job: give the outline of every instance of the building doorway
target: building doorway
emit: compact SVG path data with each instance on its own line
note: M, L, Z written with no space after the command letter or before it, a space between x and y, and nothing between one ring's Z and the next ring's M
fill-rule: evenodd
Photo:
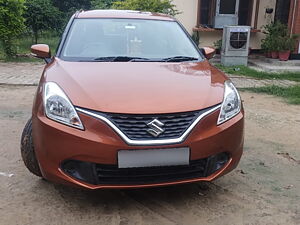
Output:
M288 24L289 18L290 8L291 0L277 0L275 14L275 21L280 21L281 23Z

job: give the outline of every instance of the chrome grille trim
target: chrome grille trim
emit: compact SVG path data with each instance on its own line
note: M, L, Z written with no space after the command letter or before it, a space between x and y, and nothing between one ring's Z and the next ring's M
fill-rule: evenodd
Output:
M193 122L183 134L182 136L178 138L168 139L154 140L156 139L150 140L132 140L127 137L118 127L107 118L98 114L92 112L78 107L75 107L77 111L93 117L101 120L107 124L125 141L128 145L137 146L147 146L162 145L166 145L177 144L181 143L185 140L192 130L199 122L201 120L208 115L217 110L221 108L221 104L220 104L201 114L200 114L198 118Z
M129 139L134 140L159 140L172 139L179 138L198 117L201 114L209 110L211 108L207 108L207 109L195 111L188 112L156 114L127 114L111 113L107 113L93 112L107 118L119 128ZM156 132L160 134L156 136ZM151 130L151 132L148 131Z

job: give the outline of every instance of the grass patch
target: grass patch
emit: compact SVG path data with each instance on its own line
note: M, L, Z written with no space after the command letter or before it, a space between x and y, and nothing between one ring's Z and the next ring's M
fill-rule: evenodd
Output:
M280 97L283 97L288 103L293 104L300 105L300 85L289 87L282 87L274 86L275 85L271 86L262 87L254 88L243 88L239 90L245 91L244 90L253 92L258 93L263 93Z
M52 54L54 54L58 45L59 42L59 38L58 34L50 32L46 32L38 39L38 43L47 44L48 44L51 50ZM17 53L20 54L30 54L30 49L31 45L35 44L34 41L32 37L27 35L25 35L16 41ZM0 61L9 62L39 62L42 60L38 59L29 57L22 57L6 58L3 51L2 47L0 42Z
M290 80L300 82L300 72L295 72L275 73L270 73L262 71L257 71L246 66L234 66L226 67L219 64L215 65L215 66L226 73L231 74L237 75L241 75L255 78L260 79L271 79L286 80Z
M55 53L59 41L59 37L58 36L48 35L47 34L38 39L38 43L47 44L48 44L50 48L52 53ZM35 44L31 37L26 36L24 37L17 42L19 42L18 49L18 53L24 54L26 53L30 53L30 49L31 45Z

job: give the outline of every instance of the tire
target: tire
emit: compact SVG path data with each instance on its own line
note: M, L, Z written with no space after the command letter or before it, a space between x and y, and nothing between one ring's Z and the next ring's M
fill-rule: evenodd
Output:
M32 173L37 176L42 177L42 175L39 166L38 161L37 161L34 149L32 133L32 119L29 119L29 120L26 124L22 134L21 141L21 155L24 163L28 170Z

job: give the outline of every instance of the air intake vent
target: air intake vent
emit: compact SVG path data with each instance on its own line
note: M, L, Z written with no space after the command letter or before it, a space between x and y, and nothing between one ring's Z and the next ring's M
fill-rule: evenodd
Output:
M248 33L244 32L232 32L230 35L230 45L232 49L245 49L247 44Z

